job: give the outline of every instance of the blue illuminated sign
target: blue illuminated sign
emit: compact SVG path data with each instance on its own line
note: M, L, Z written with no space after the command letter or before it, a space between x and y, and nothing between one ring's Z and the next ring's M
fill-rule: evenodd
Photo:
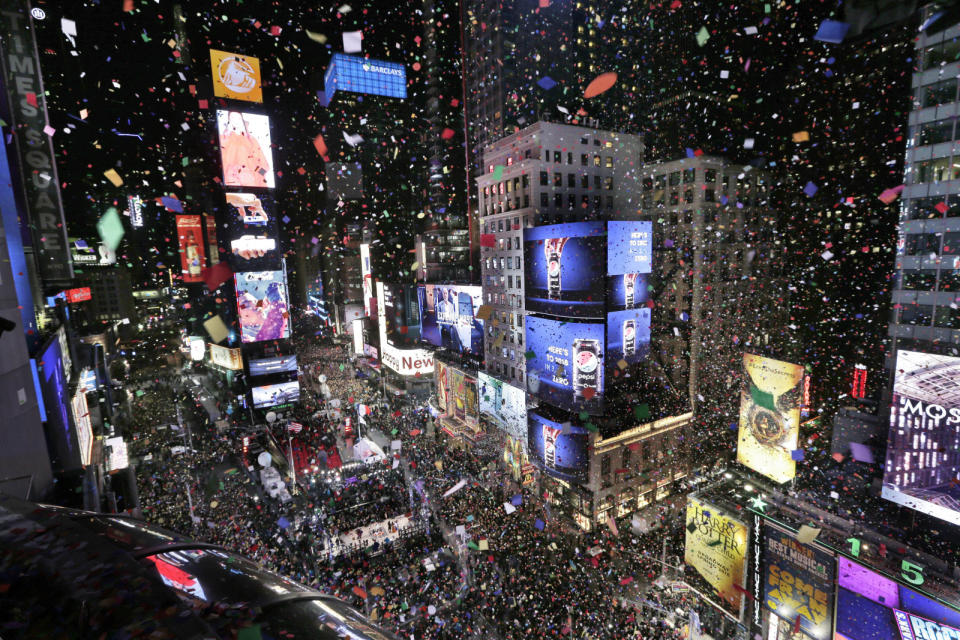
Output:
M564 409L583 411L590 413L600 413L603 407L605 346L604 341L605 326L602 322L592 323L560 321L531 315L527 317L526 330L528 385L531 392L545 402Z
M587 482L589 473L589 432L582 428L553 421L531 412L528 421L528 445L531 459L548 474L568 481Z
M324 94L328 104L336 91L345 91L405 99L407 95L405 66L402 64L335 53L328 66L325 76Z
M630 273L649 274L652 270L652 223L648 221L609 221L608 226L607 275L621 275Z
M603 222L582 222L528 228L524 230L524 248L526 287L526 311L547 313L552 315L602 318L604 314L604 289L597 286L597 279L603 277L606 243L606 228Z

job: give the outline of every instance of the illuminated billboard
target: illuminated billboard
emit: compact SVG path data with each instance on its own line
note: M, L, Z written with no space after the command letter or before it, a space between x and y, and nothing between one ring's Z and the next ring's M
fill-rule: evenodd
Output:
M404 99L407 97L405 65L397 63L345 55L341 53L334 53L325 74L324 96L329 104L336 91L344 91Z
M188 338L191 361L202 361L205 356L205 349L206 343L204 337L192 336Z
M214 93L216 97L262 103L262 94L259 58L210 49L211 66Z
M270 125L269 116L237 111L216 110L224 183L228 187L250 187L275 188L275 179L271 147Z
M524 247L526 310L562 316L603 318L605 311L605 293L603 287L597 287L598 278L602 278L606 270L606 228L604 222L581 222L528 228L524 229Z
M437 404L442 414L446 414L448 402L447 398L449 385L447 367L446 363L440 362L436 362L435 367L435 380Z
M807 636L816 640L831 640L831 625L833 618L833 597L836 561L833 555L818 547L799 543L793 534L768 524L765 528L764 602L766 607L780 618L794 625L799 617L799 629Z
M271 340L285 339L290 337L290 329L286 277L282 270L272 271L244 272L235 274L235 282L242 343L250 343Z
M482 303L482 288L478 286L448 285L419 285L418 292L422 339L436 346L453 350L459 353L467 353L482 359L483 351L484 322L475 316Z
M240 348L228 348L212 343L208 343L207 346L211 363L230 370L242 370L243 366L242 353Z
M528 353L527 368L528 386L531 392L542 400L560 408L597 413L602 412L605 383L604 361L605 357L605 325L601 323L574 322L555 320L531 315L527 317L525 332Z
M590 445L590 433L583 428L553 421L534 413L528 413L527 445L530 458L548 474L563 480L581 483L587 482L589 477Z
M526 395L523 389L510 385L483 372L478 372L478 378L479 408L481 415L485 416L509 436L522 444L523 450L527 451L527 418Z
M434 370L434 361L433 354L425 349L415 348L402 349L395 346L388 340L387 331L388 319L385 288L383 282L376 282L377 298L377 307L381 356L381 363L403 376L418 376L432 374ZM391 317L393 313L392 303L390 307Z
M357 318L352 321L352 331L353 351L354 355L363 355L364 352L363 347L363 318Z
M233 207L237 218L231 217L231 222L238 222L244 226L257 227L266 227L272 219L272 212L268 212L264 196L258 194L239 192L225 194L227 204Z
M651 334L651 309L647 307L613 312L607 315L606 340L606 361L608 370L619 368L622 363L634 364L646 359L649 355Z
M684 581L713 605L718 607L737 620L741 620L745 599L746 560L748 536L748 527L742 522L730 517L717 508L693 496L688 496L686 516L686 526L684 560Z
M897 355L882 496L889 500L960 526L960 484L960 365L960 358L955 357L900 350Z
M265 408L292 403L298 401L300 392L299 381L295 380L274 384L252 387L252 400L254 408Z
M143 202L139 196L135 195L130 195L128 198L128 210L132 228L140 228L144 226L143 211Z
M203 281L202 272L206 265L203 238L203 229L200 215L176 215L176 225L178 236L182 280L187 283L197 283Z
M80 457L80 465L85 466L90 465L92 458L93 434L92 424L85 390L78 389L71 401L71 410L74 420L75 431L77 436L78 449Z
M90 287L81 287L66 290L64 293L68 303L74 303L91 300L92 296Z
M629 273L648 274L652 272L652 223L648 221L609 221L607 228L607 275L620 275Z
M72 427L68 413L67 400L68 396L67 383L61 349L61 343L58 336L54 336L43 350L37 363L39 367L39 380L42 398L45 409L47 426L46 431L48 439L52 446L52 459L62 468L68 470L77 468L80 464L80 453L75 432Z
M798 447L801 396L804 371L802 366L751 354L743 354L743 383L741 398L737 455L738 462L781 484L796 476L796 463L792 454Z
M370 245L365 243L360 245L361 270L364 308L365 313L367 317L372 317L375 313L375 300L373 290L373 285L371 263Z
M946 640L952 638L960 638L960 612L896 581L843 557L838 557L838 583L834 640L872 640L881 638L895 640ZM913 563L904 560L906 565L911 565L910 572L922 582L922 575L917 572Z
M268 375L278 373L296 373L298 369L296 355L279 356L268 358L249 360L250 376Z
M441 363L436 363L436 379L438 399L438 403L442 405L441 421L448 424L452 423L464 426L476 433L479 429L479 415L477 387L477 382L476 378L457 368Z
M267 257L277 249L277 243L275 239L261 236L248 235L244 235L236 239L231 240L231 250L233 255L244 261L252 261L261 258Z
M209 250L208 256L210 265L215 265L220 263L219 247L217 239L216 226L216 221L214 217L209 214L205 216L205 225L207 237L207 243Z

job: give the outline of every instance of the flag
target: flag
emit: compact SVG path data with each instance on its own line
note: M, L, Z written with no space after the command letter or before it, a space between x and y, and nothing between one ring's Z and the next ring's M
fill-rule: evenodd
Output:
M302 423L294 422L290 422L288 425L288 431L292 433L298 433L302 431L303 427Z

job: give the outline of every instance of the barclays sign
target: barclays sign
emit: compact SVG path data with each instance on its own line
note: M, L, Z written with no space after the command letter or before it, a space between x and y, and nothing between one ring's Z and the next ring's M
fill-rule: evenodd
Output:
M406 85L406 69L402 64L335 53L328 66L325 76L324 96L329 103L336 91L344 91L403 99L407 98Z

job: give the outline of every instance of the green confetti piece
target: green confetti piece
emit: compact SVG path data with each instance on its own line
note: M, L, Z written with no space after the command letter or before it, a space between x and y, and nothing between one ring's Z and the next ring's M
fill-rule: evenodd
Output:
M535 358L536 356L535 352L531 351L527 351L524 355L525 359L529 360Z
M262 640L261 625L254 625L239 630L237 636L237 640Z
M124 235L124 229L119 215L115 207L110 207L97 223L97 229L102 241L111 251L115 251L119 245Z
M593 432L597 432L598 430L597 426L593 423L585 423L584 427L589 431Z
M696 35L696 39L699 46L703 47L710 38L710 35L707 29L703 25L700 30Z
M648 404L644 403L639 405L634 406L634 415L637 420L644 420L650 418L650 413Z

